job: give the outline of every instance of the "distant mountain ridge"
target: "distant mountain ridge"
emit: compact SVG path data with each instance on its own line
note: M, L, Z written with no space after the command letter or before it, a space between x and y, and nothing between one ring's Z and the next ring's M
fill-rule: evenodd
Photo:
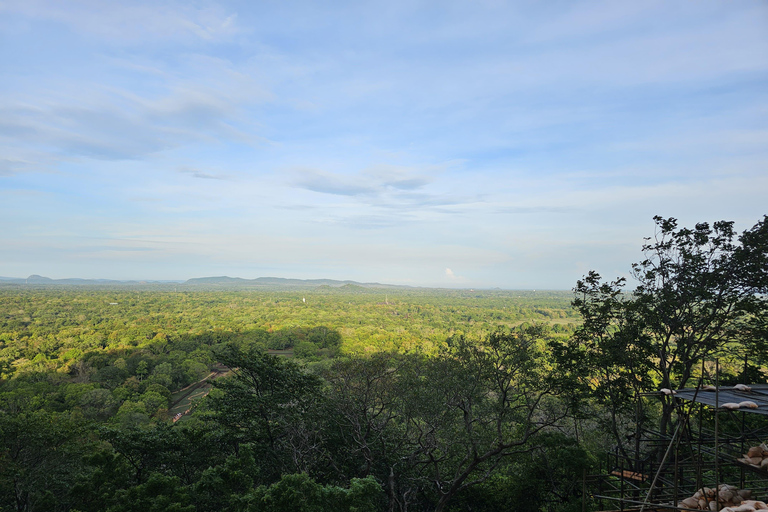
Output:
M181 281L163 280L122 280L100 279L70 278L54 279L34 274L26 278L0 277L0 284L55 285L120 285L143 284L183 283Z
M185 285L218 286L245 286L278 287L313 287L324 286L333 287L354 286L368 288L411 288L407 286L382 284L380 283L362 283L350 280L316 279L300 279L269 277L262 277L251 279L236 278L225 276L220 276L216 277L194 278L188 280L183 283Z
M185 281L177 280L123 280L74 278L54 279L35 274L25 278L0 277L0 284L47 286L67 285L86 286L110 285L115 286L128 285L171 284L177 286L226 288L252 287L273 288L311 288L323 286L338 288L346 286L350 287L373 288L412 288L408 286L374 283L362 283L350 280L316 279L300 279L269 277L261 277L253 279L247 279L236 277L223 276L192 278Z

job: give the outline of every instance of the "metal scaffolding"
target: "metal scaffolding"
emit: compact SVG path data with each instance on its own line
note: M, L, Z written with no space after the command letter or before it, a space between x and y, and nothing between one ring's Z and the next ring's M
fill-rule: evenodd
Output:
M704 367L702 363L702 377L695 388L644 394L637 396L639 409L645 401L667 396L675 401L676 421L672 434L663 435L658 431L642 428L638 419L634 435L637 449L631 458L622 454L618 447L606 456L606 471L599 475L585 477L583 510L586 510L586 488L592 488L594 493L591 497L600 509L653 511L660 510L698 510L681 506L680 502L703 487L718 489L721 484L735 485L740 489L752 489L754 499L768 501L768 468L753 464L743 456L750 447L758 446L768 438L768 424L762 416L768 415L768 384L719 386L719 362L715 363L716 370L712 385L703 385Z

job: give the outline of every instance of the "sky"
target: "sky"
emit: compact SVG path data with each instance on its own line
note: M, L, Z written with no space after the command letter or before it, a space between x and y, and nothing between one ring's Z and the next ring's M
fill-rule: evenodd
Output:
M730 219L741 232L768 214L768 3L763 0L597 1L284 1L0 0L0 276L172 280L207 276L325 278L419 286L524 289L569 289L591 269L610 279L628 274L632 262L640 261L643 238L654 234L653 215L677 218L682 226Z

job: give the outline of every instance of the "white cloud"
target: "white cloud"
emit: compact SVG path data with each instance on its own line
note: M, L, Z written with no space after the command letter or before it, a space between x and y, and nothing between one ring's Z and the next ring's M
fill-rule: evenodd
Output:
M448 280L455 285L461 285L466 284L468 280L465 277L457 275L454 272L451 268L445 267L445 275Z
M243 113L250 107L269 101L271 95L247 74L237 71L226 60L192 56L182 61L183 69L164 76L159 90L133 90L93 83L69 84L54 88L50 82L44 86L4 95L0 103L0 141L37 155L37 161L25 162L24 167L34 169L67 155L100 159L143 159L155 153L183 146L215 143L222 141L258 146L266 141L257 133L257 124Z
M228 39L240 31L237 22L237 13L223 8L217 2L202 2L195 5L188 2L152 2L138 1L124 2L116 0L69 0L65 2L38 0L6 0L0 4L0 12L21 15L34 19L45 19L68 25L78 32L98 37L102 42L109 41L120 43L144 44L159 40L185 40L189 42L199 39L209 41Z
M380 196L387 193L404 194L424 188L435 179L430 174L435 172L435 167L424 170L385 164L378 164L354 174L345 174L305 168L294 169L292 173L294 177L289 183L293 186L320 193L344 196Z

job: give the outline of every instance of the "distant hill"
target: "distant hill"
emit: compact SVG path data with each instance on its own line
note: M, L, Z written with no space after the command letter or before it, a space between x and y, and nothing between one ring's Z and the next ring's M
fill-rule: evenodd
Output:
M343 287L380 288L411 288L407 286L391 285L377 283L361 283L349 280L317 279L298 279L271 277L263 277L252 279L235 278L226 276L195 278L187 280L182 284L192 286L229 287L251 287L274 288L303 288L326 287L338 288Z
M25 278L0 277L0 286L7 285L22 285L43 287L51 286L119 286L162 285L173 285L177 287L213 288L222 289L240 288L287 289L312 288L322 287L356 289L367 288L412 288L407 286L390 285L377 283L361 283L350 280L312 279L296 279L272 277L261 277L252 279L224 276L193 278L186 281L147 281L73 278L59 279L53 279L35 274Z
M61 286L96 287L130 287L136 289L167 290L198 289L202 290L255 289L280 291L291 290L310 289L319 291L323 289L338 289L344 292L353 292L368 293L364 290L374 289L409 290L462 290L467 294L475 289L439 288L419 287L378 283L363 283L351 280L317 279L301 279L270 277L261 277L252 279L224 276L217 276L194 278L186 280L125 280L70 278L56 279L34 274L26 278L4 277L0 276L0 288L36 287L40 288ZM536 290L516 290L523 296L537 294ZM549 293L559 294L561 290L541 290L537 293ZM502 292L501 288L492 288L485 291Z
M0 277L0 285L4 284L23 285L47 286L66 285L88 286L97 285L132 285L181 283L181 281L146 281L124 280L96 279L71 278L57 279L53 279L35 274L25 278Z

